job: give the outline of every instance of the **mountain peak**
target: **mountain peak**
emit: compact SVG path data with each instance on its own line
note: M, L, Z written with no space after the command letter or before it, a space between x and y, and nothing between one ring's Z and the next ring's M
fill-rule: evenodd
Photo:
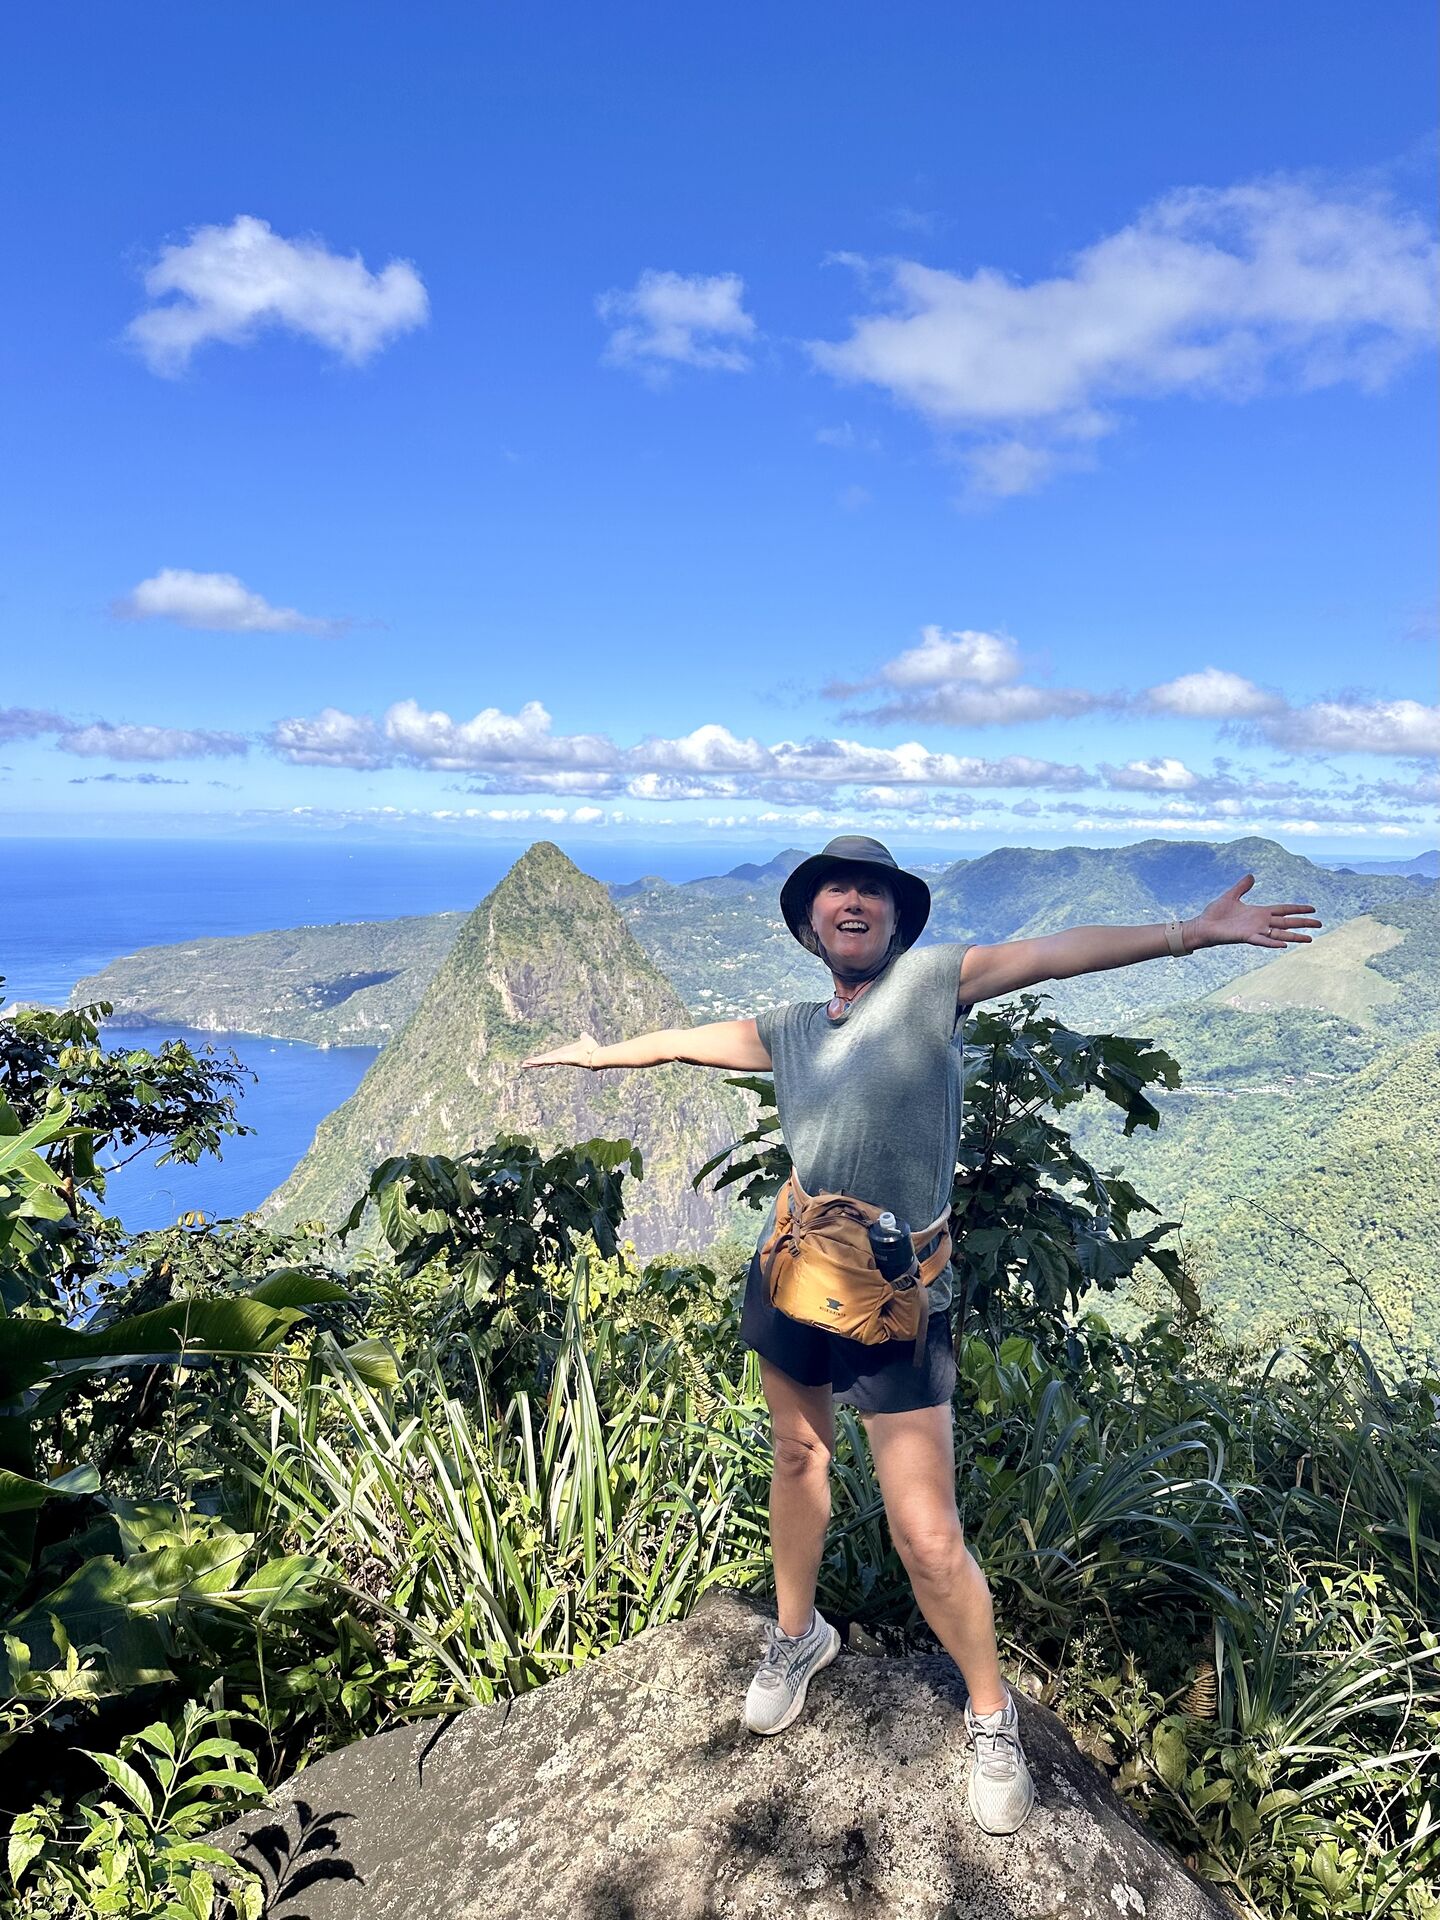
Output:
M506 1130L527 1133L549 1148L602 1135L630 1137L645 1155L646 1180L631 1193L627 1229L642 1252L709 1246L734 1210L731 1198L692 1192L689 1175L743 1131L748 1109L729 1089L685 1066L664 1066L642 1073L589 1073L573 1068L524 1070L521 1060L590 1032L604 1045L638 1033L689 1025L687 1011L669 982L649 960L600 883L584 873L552 842L533 843L471 913L406 1025L379 1057L349 1101L323 1123L310 1152L266 1207L284 1218L334 1217L348 1205L365 1173L387 1155L408 1150L457 1154Z

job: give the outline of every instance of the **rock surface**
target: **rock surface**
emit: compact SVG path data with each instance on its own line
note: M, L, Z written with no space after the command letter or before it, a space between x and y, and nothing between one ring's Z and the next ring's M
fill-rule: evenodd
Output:
M846 1652L814 1681L803 1717L778 1738L755 1738L741 1724L741 1700L759 1655L766 1610L745 1597L715 1591L685 1621L656 1628L517 1701L376 1737L326 1757L282 1788L271 1806L226 1828L218 1842L263 1872L271 1891L270 1920L743 1920L1191 1920L1218 1920L1229 1911L1142 1828L1050 1712L1022 1700L1019 1713L1040 1802L1018 1835L996 1839L979 1832L967 1811L963 1681L947 1656L883 1659Z

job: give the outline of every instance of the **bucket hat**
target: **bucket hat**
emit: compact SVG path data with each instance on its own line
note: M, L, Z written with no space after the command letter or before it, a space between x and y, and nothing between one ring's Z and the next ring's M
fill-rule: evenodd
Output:
M780 902L782 915L793 936L809 951L814 951L807 913L815 891L832 870L838 867L872 869L887 881L895 894L899 943L902 950L913 945L927 922L931 905L930 889L923 879L900 868L889 850L879 841L866 836L844 835L832 839L820 852L805 859L790 874L781 888Z

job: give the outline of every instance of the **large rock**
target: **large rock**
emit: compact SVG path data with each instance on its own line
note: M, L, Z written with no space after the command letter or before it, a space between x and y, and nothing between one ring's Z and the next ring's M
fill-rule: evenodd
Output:
M804 1717L779 1738L755 1738L741 1724L741 1701L761 1645L764 1611L746 1598L714 1592L685 1621L656 1628L516 1701L370 1739L326 1757L278 1791L272 1812L251 1814L219 1836L221 1844L263 1870L272 1889L271 1920L723 1920L854 1920L1218 1920L1228 1911L1142 1828L1048 1710L1020 1701L1025 1743L1040 1803L1018 1835L995 1839L978 1831L967 1812L963 1681L946 1655L885 1659L847 1653L814 1681Z

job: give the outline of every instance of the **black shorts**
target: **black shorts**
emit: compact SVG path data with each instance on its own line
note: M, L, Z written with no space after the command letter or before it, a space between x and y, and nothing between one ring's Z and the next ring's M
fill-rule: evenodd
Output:
M948 1307L931 1314L921 1365L914 1365L914 1340L867 1344L789 1318L772 1305L760 1278L758 1255L752 1258L745 1289L740 1326L740 1341L803 1386L832 1385L835 1399L864 1413L909 1411L948 1403L954 1395L957 1374Z

